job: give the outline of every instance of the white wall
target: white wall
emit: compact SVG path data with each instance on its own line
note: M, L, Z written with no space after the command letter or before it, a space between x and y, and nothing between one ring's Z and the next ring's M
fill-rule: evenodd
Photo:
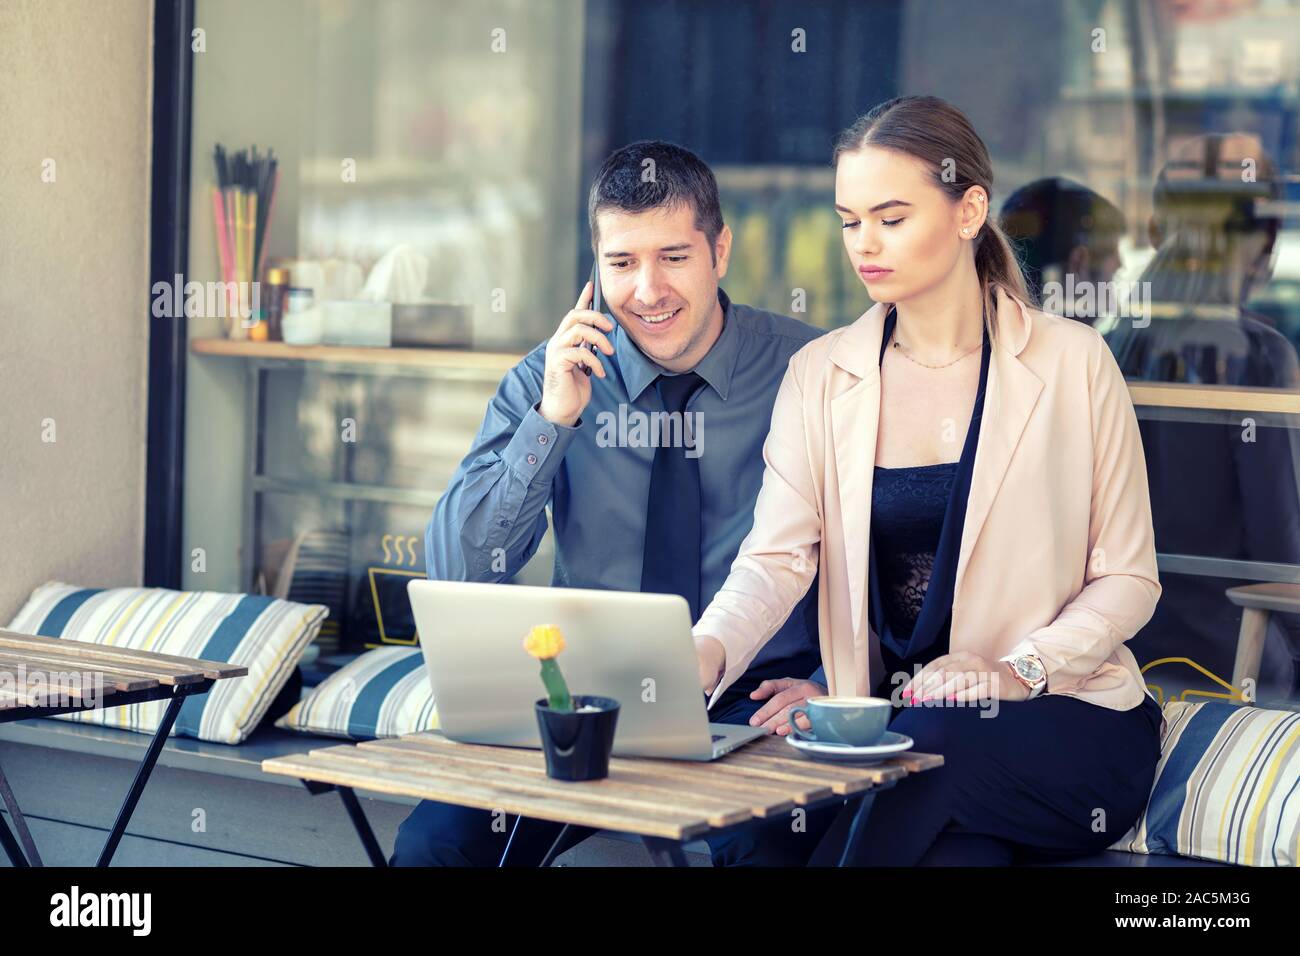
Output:
M95 587L139 584L142 576L147 403L148 295L152 4L145 0L5 0L0 5L0 303L0 627L7 623L34 587L52 578ZM43 163L53 160L54 182L42 182ZM46 421L52 422L54 442L42 440Z

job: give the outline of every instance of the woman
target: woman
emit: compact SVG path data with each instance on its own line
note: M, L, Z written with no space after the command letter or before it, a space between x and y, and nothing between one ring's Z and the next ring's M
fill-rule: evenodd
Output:
M793 357L775 403L754 523L725 584L694 628L703 684L717 695L735 680L819 574L820 646L830 694L890 696L896 708L889 728L914 738L916 751L943 754L944 766L910 778L864 803L848 803L817 857L829 860L851 831L848 859L859 865L1007 864L1018 854L1047 858L1097 852L1121 837L1145 807L1159 754L1162 717L1125 642L1151 617L1160 593L1144 457L1126 384L1101 336L1089 326L1033 309L1011 249L990 216L992 173L986 148L961 112L937 97L902 97L879 105L843 134L835 147L836 199L850 261L877 304L853 324L812 341Z

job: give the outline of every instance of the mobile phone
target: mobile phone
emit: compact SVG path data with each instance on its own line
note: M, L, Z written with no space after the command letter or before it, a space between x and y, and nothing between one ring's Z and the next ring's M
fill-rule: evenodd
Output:
M591 310L603 314L603 303L600 284L599 261L593 263L591 279L593 289L591 306ZM595 355L599 353L596 344L590 344L586 347ZM590 377L592 372L588 366L582 365L583 373Z

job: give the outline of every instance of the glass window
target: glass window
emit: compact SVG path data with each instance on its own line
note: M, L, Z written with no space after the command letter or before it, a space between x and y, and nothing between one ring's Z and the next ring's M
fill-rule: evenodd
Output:
M728 2L417 0L198 0L207 49L196 59L191 273L219 277L210 195L213 145L274 147L283 171L267 240L268 254L321 301L369 300L409 307L433 348L400 360L402 351L286 353L265 342L224 344L219 320L192 321L185 541L209 556L205 572L187 570L187 585L242 589L273 580L295 543L342 567L347 599L335 619L339 647L410 640L409 627L374 607L401 574L423 574L422 534L431 507L466 449L499 376L527 349L546 339L575 298L590 265L585 189L606 153L635 139L667 138L696 150L716 171L735 245L724 287L732 298L830 328L852 322L871 305L844 257L829 162L833 137L869 106L899 94L930 93L963 108L988 146L996 169L992 205L1017 246L1033 291L1045 308L1098 328L1128 378L1145 444L1164 594L1155 618L1130 645L1142 664L1165 660L1150 675L1163 694L1219 691L1231 678L1242 609L1226 593L1239 585L1300 582L1300 234L1297 230L1300 4L1292 0L1087 0ZM1299 700L1300 618L1274 613L1259 678L1270 694ZM549 542L525 575L548 581ZM241 529L219 517L244 514Z
M286 267L291 286L309 290L328 344L310 347L254 340L251 331L214 315L194 317L187 402L185 586L223 590L270 590L327 603L332 611L321 642L326 652L414 640L402 579L424 573L423 532L432 507L465 452L500 377L524 350L544 338L572 301L578 251L573 225L581 210L580 167L582 3L477 0L431 4L417 0L198 0L201 53L195 58L190 270L198 281L222 280L213 209L214 148L275 150L280 174L265 240L267 266ZM329 309L357 303L391 306L393 343L441 348L350 349L328 336ZM549 542L537 557L538 573L545 581Z

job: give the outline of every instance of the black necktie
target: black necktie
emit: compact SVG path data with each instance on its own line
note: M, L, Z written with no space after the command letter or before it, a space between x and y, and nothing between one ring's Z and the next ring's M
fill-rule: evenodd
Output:
M680 429L664 421L653 463L648 499L641 590L646 593L672 593L682 595L690 606L692 624L700 616L701 502L698 454L687 455L685 414L687 403L702 380L695 372L675 376L661 375L656 381L666 412L682 414ZM664 431L683 438L675 447L667 447ZM696 438L689 443L697 448Z

